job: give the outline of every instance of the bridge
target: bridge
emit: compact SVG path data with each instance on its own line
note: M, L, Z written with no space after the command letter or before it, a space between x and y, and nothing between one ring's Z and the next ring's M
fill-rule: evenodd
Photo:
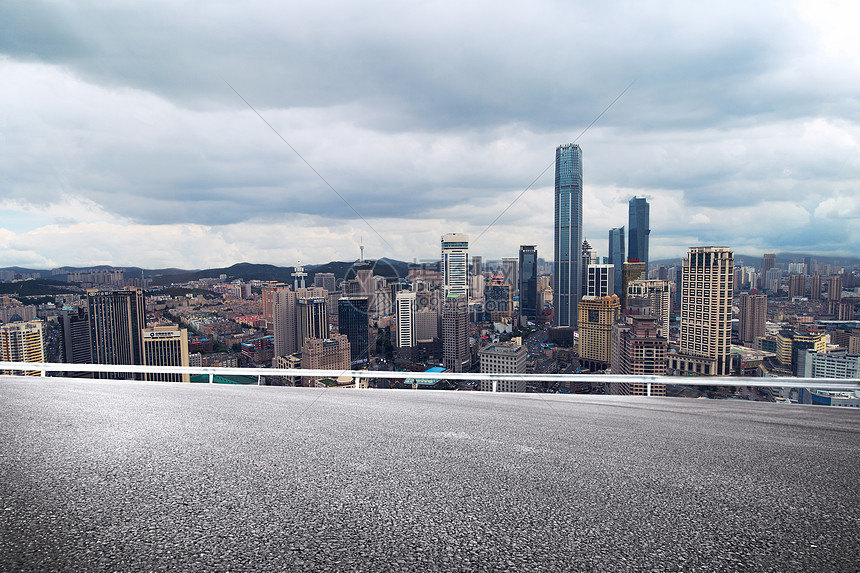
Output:
M392 390L334 390L303 388L7 376L0 377L0 430L4 437L0 473L0 570L216 570L545 571L857 571L860 552L858 469L860 465L860 410L756 402L643 397ZM709 378L709 384L747 383Z

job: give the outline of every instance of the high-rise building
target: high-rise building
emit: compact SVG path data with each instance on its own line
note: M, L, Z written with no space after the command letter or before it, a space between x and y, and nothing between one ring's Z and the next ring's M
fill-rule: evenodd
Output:
M398 292L396 299L396 306L397 334L396 345L400 348L410 348L416 346L417 342L416 313L416 306L417 294L414 292Z
M614 295L603 297L583 297L579 306L579 351L580 361L585 363L593 369L604 368L609 366L611 359L612 337L612 327L618 317L621 307L618 297Z
M269 281L262 287L262 315L265 322L265 328L270 331L273 331L274 327L274 300L277 289L286 286L282 283L274 281Z
M585 296L600 297L609 296L615 294L614 281L615 269L614 265L608 264L590 264L586 269L587 272L585 286Z
M776 267L775 258L775 253L764 253L763 255L761 272L762 276L766 276L768 271Z
M501 275L497 275L485 286L484 293L484 309L490 320L494 322L501 322L503 319L512 317L513 305L511 287L506 283Z
M93 362L97 364L126 365L141 365L143 360L141 333L145 325L144 291L136 287L126 287L122 290L102 291L95 289L87 289L87 298ZM115 378L128 376L120 373L99 373L98 378Z
M352 361L369 360L370 345L368 303L367 297L343 297L338 300L338 319L339 333L347 336L350 346Z
M621 289L623 280L622 277L622 264L626 262L625 249L625 228L623 227L610 229L609 234L609 263L614 266L614 282L615 290L614 292L617 296L622 297Z
M504 282L510 286L512 294L516 295L518 284L518 258L504 257L502 260L502 270Z
M818 301L821 299L822 289L822 285L821 276L817 274L813 274L811 278L810 283L810 299L814 301Z
M750 345L754 343L756 338L765 336L766 332L767 306L767 296L763 294L755 294L741 293L739 301L739 340L741 344Z
M442 308L442 332L443 362L446 369L453 372L463 372L468 371L470 364L470 358L468 324L468 302L464 296L451 292L445 297Z
M526 369L526 361L529 354L525 346L508 343L487 345L479 351L480 368L482 373L524 373ZM524 378L512 380L502 380L496 381L496 392L526 392L526 382ZM480 391L493 391L493 381L490 380L481 380Z
M303 343L301 351L301 369L321 370L349 371L351 367L351 354L349 342L346 336L342 334L332 334L330 338L306 338ZM321 377L303 377L302 384L306 386L314 386Z
M828 301L833 302L840 301L842 297L843 282L841 275L833 275L828 278Z
M0 326L0 361L9 362L21 362L42 363L46 362L45 353L45 339L42 321L35 320L26 322L12 322ZM3 374L34 376L40 375L40 371L32 370L25 371L15 370L5 370Z
M334 273L316 273L314 276L314 286L319 287L325 289L328 293L332 293L336 291L336 281Z
M537 253L536 246L530 245L521 245L519 252L519 308L520 316L529 321L536 321L538 310L538 282Z
M691 247L683 263L680 339L679 353L670 357L670 369L684 374L729 376L732 372L732 357L730 353L732 312L733 271L734 267L733 253L728 247Z
M777 334L776 341L776 350L777 360L783 365L791 368L793 376L803 376L806 368L807 349L817 353L826 351L826 335L824 331L804 330L784 329Z
M168 366L189 367L189 358L187 330L174 325L169 326L158 326L143 329L142 333L143 355L143 364L150 366ZM151 381L190 382L190 374L156 373L146 373L143 379Z
M622 309L626 310L628 306L627 301L629 286L631 282L639 280L647 280L647 268L645 262L625 262L622 266L622 292L621 301Z
M468 258L468 235L459 233L451 233L442 236L441 245L443 289L446 295L451 294L461 295L467 301L470 285L468 278L469 263Z
M65 363L78 364L87 364L92 363L88 314L84 308L76 309L62 309L58 315L60 345L59 352L61 361ZM82 377L88 377L92 374L81 372L66 372L65 376Z
M613 325L612 359L611 366L613 375L666 375L667 339L659 334L657 320L649 316L626 315L623 321ZM623 383L609 385L609 393L615 394L644 396L648 394L647 383L637 382L632 379ZM665 384L651 383L651 396L666 396Z
M582 276L580 284L581 288L581 296L587 296L588 274L588 267L593 264L598 264L598 258L596 252L585 238L582 244L580 262L580 269Z
M471 261L472 275L475 276L481 276L483 272L482 260L481 256L476 255L471 257Z
M629 202L628 237L628 261L645 263L647 273L647 266L649 261L650 209L648 202L645 198L638 198L634 196Z
M663 337L668 337L671 303L671 289L669 281L656 279L640 280L631 281L628 285L627 292L627 301L632 297L648 300L648 315L655 318L658 334Z
M297 352L300 346L296 337L296 292L286 286L280 285L272 288L272 308L274 340L274 356L286 356Z
M327 298L323 297L315 297L313 298L302 298L296 300L297 326L297 333L298 339L303 343L306 338L329 339L329 329L327 313Z
M556 150L555 169L554 256L554 280L553 284L554 304L554 322L556 326L575 326L578 318L578 304L582 290L581 285L580 253L582 242L582 215L583 189L582 156L580 146L572 143L559 146Z
M802 274L792 274L789 278L789 300L790 300L796 297L802 297L805 295L806 275Z

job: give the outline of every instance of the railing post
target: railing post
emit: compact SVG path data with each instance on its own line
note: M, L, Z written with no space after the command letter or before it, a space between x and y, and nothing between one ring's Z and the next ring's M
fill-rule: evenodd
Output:
M40 372L40 376L42 377L46 377L47 369L43 367Z
M213 384L214 382L214 375L215 374L211 373L209 375L209 384Z
M360 383L360 378L356 376L354 379L355 385L355 389L360 389L360 386L359 381Z
M497 380L493 380L492 383L492 392L497 392Z
M258 385L262 385L261 382L262 379L262 375L258 375Z
M652 394L651 393L652 387L652 383L649 381L647 384L647 395L649 398Z

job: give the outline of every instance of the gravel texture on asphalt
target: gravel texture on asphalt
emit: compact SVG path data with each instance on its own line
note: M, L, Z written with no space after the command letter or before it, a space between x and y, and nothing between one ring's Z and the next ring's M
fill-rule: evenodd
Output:
M4 571L252 571L300 570L375 571L858 571L860 567L860 412L849 409L684 399L422 391L318 389L0 377L0 568Z

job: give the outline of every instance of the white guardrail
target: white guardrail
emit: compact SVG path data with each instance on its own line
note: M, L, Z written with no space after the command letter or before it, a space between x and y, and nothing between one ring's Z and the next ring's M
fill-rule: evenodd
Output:
M273 377L326 377L330 378L351 377L358 389L360 379L426 379L433 380L494 381L493 390L499 381L553 382L646 383L649 396L652 384L698 386L739 386L793 388L811 388L836 391L851 391L860 390L860 379L805 378L783 377L725 377L669 376L645 376L598 374L535 374L420 372L377 371L357 370L311 370L301 369L194 367L83 364L14 362L0 362L0 372L13 371L39 371L41 376L46 376L48 372L81 372L137 374L173 374L208 375L211 384L215 375L240 375L256 377L259 384L262 376Z

